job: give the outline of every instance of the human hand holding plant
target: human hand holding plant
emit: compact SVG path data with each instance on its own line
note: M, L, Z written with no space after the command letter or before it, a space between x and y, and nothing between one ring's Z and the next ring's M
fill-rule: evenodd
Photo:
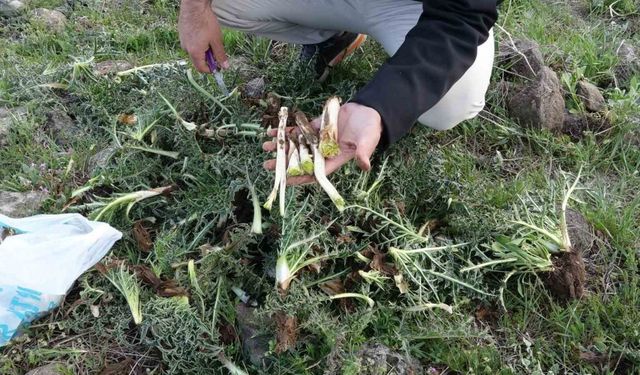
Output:
M370 159L380 141L382 130L382 122L379 113L372 108L356 103L347 103L341 106L338 121L338 140L340 148L340 154L326 160L325 170L327 175L332 173L350 160L355 159L358 166L365 171L371 169ZM314 176L300 176L287 178L287 185L297 185L315 182ZM276 144L272 141L263 143L263 151L272 152L276 150ZM263 164L267 170L274 170L276 165L276 159L270 159ZM316 118L311 124L319 129L320 119ZM268 135L275 136L277 129L273 129Z
M206 52L210 47L214 56L220 67L227 70L229 63L224 48L222 32L217 18L212 9L209 0L182 0L181 3L178 24L178 28L181 46L189 55L196 69L201 72L209 74L210 70L205 59Z

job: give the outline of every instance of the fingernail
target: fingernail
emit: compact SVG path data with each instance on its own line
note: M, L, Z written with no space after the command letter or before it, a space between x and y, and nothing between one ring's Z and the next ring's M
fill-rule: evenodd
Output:
M230 64L228 60L224 61L223 61L221 65L223 69L228 69L230 66Z

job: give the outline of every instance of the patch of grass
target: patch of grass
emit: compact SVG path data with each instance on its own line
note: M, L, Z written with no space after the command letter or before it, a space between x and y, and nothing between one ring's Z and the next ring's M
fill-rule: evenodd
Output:
M580 78L604 86L613 127L577 141L548 132L521 128L508 117L500 91L490 89L487 108L480 116L444 133L418 127L383 154L376 154L371 173L360 172L352 162L330 177L352 207L340 216L318 186L288 187L290 211L303 213L293 240L324 231L301 255L319 260L299 270L286 295L276 290L274 274L278 250L288 242L281 235L288 224L276 214L263 213L263 236L251 233L252 212L246 170L261 200L267 196L273 177L263 169L262 133L245 135L215 130L261 122L265 106L234 95L223 99L211 76L193 72L190 80L175 29L177 3L168 1L112 3L94 0L72 8L66 31L54 36L29 22L29 13L0 23L0 36L8 41L0 53L0 106L25 107L28 116L10 127L7 146L0 150L0 190L46 189L51 195L44 212L78 212L88 215L102 203L127 193L164 186L176 187L165 196L138 202L128 214L107 217L125 236L104 261L148 266L156 276L188 290L189 297L162 297L136 277L143 320L139 326L131 324L131 312L115 286L97 272L85 273L60 307L28 328L23 337L1 351L0 372L13 375L52 361L76 373L96 373L125 362L126 371L155 373L227 373L222 364L228 360L251 373L361 373L358 350L374 341L420 360L424 368L479 374L553 373L636 373L640 368L638 322L638 258L640 201L636 192L640 153L631 136L638 131L638 80L624 90L612 86L617 45L634 34L603 19L576 17L566 4L535 0L503 3L499 24L514 37L533 38L541 44L547 63L563 76L571 108L581 110L570 94ZM538 275L529 274L505 281L506 272L459 272L467 266L494 259L487 249L499 236L515 233L509 221L522 212L523 199L533 195L544 210L534 212L541 218L555 213L554 187L565 181L561 170L575 175L582 167L584 188L573 203L597 230L599 251L588 258L593 271L585 299L564 304L552 298ZM385 60L381 47L373 41L334 69L326 83L313 82L311 68L298 62L298 48L225 30L228 55L242 58L249 67L224 73L231 89L256 76L264 76L268 90L281 95L283 104L317 115L329 94L349 100ZM252 365L242 351L235 288L240 288L258 302L259 332L271 337L267 368ZM276 354L274 314L284 311L298 319L298 341L285 353ZM69 145L58 145L46 129L49 112L63 110L78 127ZM122 76L97 76L92 72L95 62L123 59L137 66L163 64ZM153 243L150 253L142 251L133 222L144 220ZM588 3L593 12L626 12L628 1ZM355 298L330 299L337 293L355 293L375 300L373 307ZM114 154L98 168L91 157L110 146ZM61 1L34 0L28 8L60 6ZM137 116L136 124L117 121L123 113ZM376 282L367 282L358 271L377 276ZM506 38L504 31L495 29L498 40ZM189 130L182 122L194 124L198 130Z

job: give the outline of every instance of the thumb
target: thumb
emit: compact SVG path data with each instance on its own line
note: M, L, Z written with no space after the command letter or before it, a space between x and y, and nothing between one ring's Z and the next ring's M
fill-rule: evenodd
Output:
M371 165L370 160L371 153L361 147L360 147L356 149L355 159L358 166L360 168L365 171L369 171L371 169Z

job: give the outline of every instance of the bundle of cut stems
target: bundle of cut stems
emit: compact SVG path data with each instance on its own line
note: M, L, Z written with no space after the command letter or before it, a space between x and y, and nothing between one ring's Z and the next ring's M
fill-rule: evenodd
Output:
M300 112L295 112L295 120L300 133L293 132L287 136L286 127L288 116L288 107L280 107L279 122L276 139L276 161L274 186L263 207L269 211L279 192L280 214L285 218L285 193L287 176L314 175L319 184L328 195L341 213L345 208L345 201L326 176L325 163L325 157L331 157L339 154L339 147L337 141L338 118L340 107L340 98L332 97L327 100L323 110L320 133L310 124L304 113Z
M303 113L299 112L296 115L296 122L304 139L311 150L313 163L313 173L320 186L323 188L339 211L343 211L345 207L345 201L333 185L326 176L325 165L325 158L320 151L319 147L319 139L316 131ZM339 100L335 97L328 100L323 113L323 117L321 129L327 124L324 118L331 118L334 124L337 130L337 121L339 109ZM337 107L330 103L338 103ZM320 136L322 139L322 132Z

